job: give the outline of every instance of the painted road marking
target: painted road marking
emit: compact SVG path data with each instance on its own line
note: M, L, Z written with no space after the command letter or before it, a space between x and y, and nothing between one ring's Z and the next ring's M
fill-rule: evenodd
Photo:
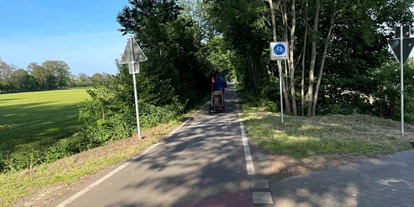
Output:
M55 207L63 207L72 202L90 190L109 178L133 162L137 159L144 155L157 146L163 142L160 142L153 145L149 148L138 155L129 160L122 165L112 171L103 177L93 183L74 195L61 203ZM167 139L186 124L189 120L188 118L186 121L168 135Z
M231 125L231 121L226 121L228 122L195 122L190 124L189 127L194 127L209 126L227 126Z
M251 185L253 189L268 189L270 188L268 182L268 180L266 179L252 179L251 181Z
M242 115L240 111L240 106L238 109L238 120L240 124L240 126L242 137L243 144L245 156L246 164L247 171L248 175L255 175L255 171L252 158L251 155L247 137L244 126L241 119Z
M253 196L253 203L256 204L273 204L273 200L270 192L252 192Z

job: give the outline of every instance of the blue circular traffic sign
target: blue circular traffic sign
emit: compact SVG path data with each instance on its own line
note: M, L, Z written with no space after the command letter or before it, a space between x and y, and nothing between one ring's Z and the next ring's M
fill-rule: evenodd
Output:
M282 44L276 44L274 48L274 50L275 54L280 55L284 54L286 50L285 46Z

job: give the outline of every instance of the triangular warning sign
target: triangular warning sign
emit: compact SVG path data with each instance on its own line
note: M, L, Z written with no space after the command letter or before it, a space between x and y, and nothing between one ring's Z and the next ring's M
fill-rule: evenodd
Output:
M412 50L414 46L414 38L404 38L403 41L403 58L402 62L404 65L410 55ZM389 39L389 44L393 51L398 61L401 62L401 54L400 49L401 51L400 44L400 39L391 39L390 41Z
M136 62L142 62L147 61L147 57L145 55L142 50L134 39L135 38L130 37L126 46L120 62L122 64L127 64L132 62L133 59Z

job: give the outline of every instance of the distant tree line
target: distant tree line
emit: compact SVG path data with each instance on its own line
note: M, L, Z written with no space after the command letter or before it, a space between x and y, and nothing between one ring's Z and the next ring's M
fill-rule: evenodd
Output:
M88 76L88 75L84 73L80 73L77 75L70 75L70 78L68 87L87 87L95 85L104 81L107 81L112 79L113 78L112 75L108 74L103 72L104 73L96 73L91 76Z
M29 91L50 90L74 87L84 87L91 86L95 83L110 79L110 75L106 73L96 73L91 77L83 73L76 75L72 75L70 72L70 67L64 61L56 60L47 60L40 64L33 62L28 65L25 69L19 68L13 64L8 64L0 59L0 93L20 92Z

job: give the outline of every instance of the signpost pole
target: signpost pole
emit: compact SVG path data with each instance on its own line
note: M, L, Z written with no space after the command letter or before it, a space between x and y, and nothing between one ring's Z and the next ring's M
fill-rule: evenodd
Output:
M280 91L280 97L281 115L281 122L283 125L283 107L282 86L282 72L281 61L279 60L277 60L278 70L279 68L279 73ZM275 42L277 41L276 31L275 14L274 16L273 4L272 0L267 1L269 2L272 19L273 38L274 43Z
M400 61L400 85L401 107L401 136L404 137L404 81L403 83L404 78L403 73L404 65L411 52L414 47L414 38L411 38L411 28L410 26L406 26L404 27L401 23L398 29L398 26L395 27L395 34L393 38L393 39L388 40L390 46L397 60Z
M136 75L134 72L133 76L134 92L135 99L136 111L137 127L138 135L138 139L141 139L140 132L139 116L138 102L137 97L136 81L136 79L135 75ZM135 70L135 66L133 66L134 68Z
M141 139L140 132L139 116L138 101L137 95L136 80L136 74L134 56L134 52L131 52L131 58L132 62L131 62L133 70L133 76L134 94L135 98L136 114L137 125L138 139ZM131 41L131 51L135 51L133 49L133 39L134 38L130 37ZM139 63L137 63L138 65L139 68Z
M147 61L147 58L142 50L134 39L133 36L130 36L127 43L123 54L121 60L121 64L128 64L129 73L133 75L134 96L135 100L136 115L137 129L137 135L139 141L141 138L140 130L139 115L138 101L136 77L136 73L139 73L139 62L142 62ZM134 64L136 63L137 65Z
M282 70L281 61L282 59L285 60L288 58L288 52L289 48L288 46L288 42L271 42L270 45L270 59L272 60L276 60L279 71L279 75L280 95L280 99L281 117L281 121L282 125L284 123L283 110L283 82L282 84L283 78L283 74Z
M401 134L403 138L404 136L404 100L403 83L403 70L404 62L403 45L404 45L403 42L404 35L403 34L403 27L404 26L400 25L400 58L401 56L400 65L400 78L401 86L400 90L401 94Z
M281 115L281 121L282 125L284 123L283 118L283 103L282 90L283 92L282 87L282 72L281 61L279 60L277 60L277 62L279 70L280 90L280 99Z

